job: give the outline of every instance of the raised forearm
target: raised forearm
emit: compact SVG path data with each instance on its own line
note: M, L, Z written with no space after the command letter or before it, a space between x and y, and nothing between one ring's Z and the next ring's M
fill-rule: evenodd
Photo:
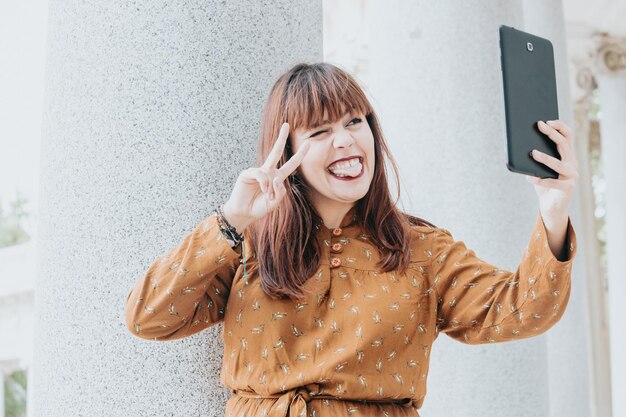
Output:
M552 215L544 215L542 212L541 216L547 231L547 238L549 246L556 259L560 261L566 261L568 254L566 244L566 239L568 220L569 218L567 213Z

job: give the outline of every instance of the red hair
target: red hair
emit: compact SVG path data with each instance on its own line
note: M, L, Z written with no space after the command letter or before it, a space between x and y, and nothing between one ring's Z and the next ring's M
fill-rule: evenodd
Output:
M356 203L357 222L370 237L370 241L378 248L381 256L378 266L384 272L395 270L406 271L410 258L410 225L420 225L435 226L425 220L399 211L395 206L400 196L397 164L391 155L383 136L377 116L363 91L351 75L336 66L326 63L306 64L302 63L295 66L279 77L273 87L265 104L257 152L257 166L262 165L270 153L282 124L288 121L291 133L302 127L306 128L321 124L325 109L328 113L328 120L334 122L342 117L343 113L348 110L355 114L364 114L374 137L375 169L368 193ZM315 224L323 221L305 196L306 183L297 171L288 178L287 193L278 207L266 216L250 225L250 237L255 255L249 262L251 274L258 272L264 292L274 298L302 299L304 295L303 285L320 266L321 249L316 238ZM396 200L392 201L388 186L385 159L389 161L394 172L397 192ZM285 163L293 154L288 141L278 166Z

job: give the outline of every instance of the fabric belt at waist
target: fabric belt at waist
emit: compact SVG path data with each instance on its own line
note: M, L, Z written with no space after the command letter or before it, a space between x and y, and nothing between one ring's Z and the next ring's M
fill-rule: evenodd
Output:
M269 395L262 395L255 392L240 390L233 390L233 394L246 398L265 399L277 399L267 415L267 417L307 417L307 403L312 399L322 399L341 400L369 403L382 403L393 404L399 406L408 407L412 407L412 398L406 398L401 400L385 399L374 399L360 400L339 398L335 396L319 393L319 385L315 384L310 384L289 390L281 394Z

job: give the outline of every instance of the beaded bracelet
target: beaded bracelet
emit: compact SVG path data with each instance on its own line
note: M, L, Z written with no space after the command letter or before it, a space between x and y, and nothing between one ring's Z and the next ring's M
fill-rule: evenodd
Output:
M222 233L227 239L232 248L240 244L244 239L243 234L237 233L236 228L229 224L224 215L222 206L220 204L214 211L217 215L217 219L220 229Z
M227 241L232 248L234 248L238 245L244 240L243 233L241 234L237 233L236 229L231 225L228 222L223 214L223 206L219 206L212 212L217 214L217 219L218 223L221 233L225 236ZM246 258L247 258L245 245L242 245L242 257L241 261L243 264L243 276L247 283Z

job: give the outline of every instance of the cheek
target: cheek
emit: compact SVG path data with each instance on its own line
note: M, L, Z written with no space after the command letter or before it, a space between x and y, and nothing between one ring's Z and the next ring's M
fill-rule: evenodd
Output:
M369 135L365 136L362 142L362 148L366 155L368 161L367 165L369 169L373 172L375 165L375 158L376 156L373 136Z
M321 171L325 171L326 154L322 151L316 147L312 145L307 154L304 158L299 167L300 172L304 175L306 179L310 182L322 177Z
M372 147L372 149L369 155L369 165L372 171L374 170L376 163L376 154L374 149Z

